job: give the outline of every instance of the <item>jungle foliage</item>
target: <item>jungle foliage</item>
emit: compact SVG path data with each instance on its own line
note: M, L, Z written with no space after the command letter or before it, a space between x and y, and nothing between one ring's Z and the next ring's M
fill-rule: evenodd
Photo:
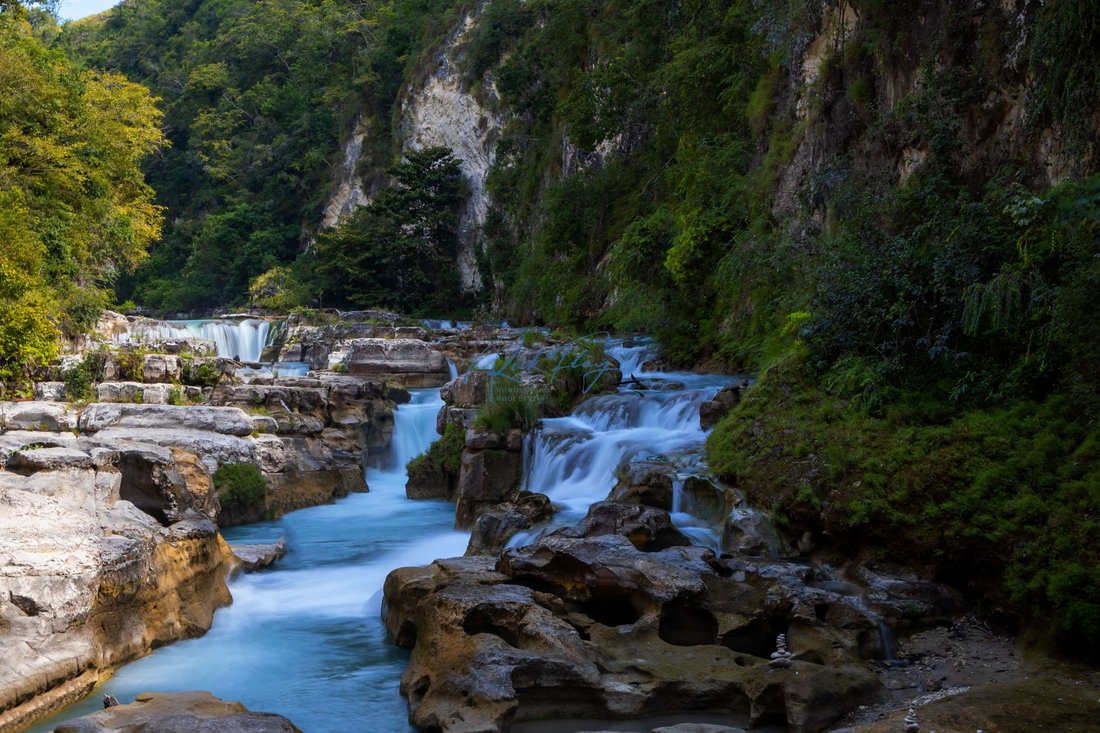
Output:
M257 277L281 268L283 273L267 277L286 281L287 266L294 262L320 226L325 191L339 156L340 139L357 115L369 121L366 155L377 172L389 166L397 152L391 140L392 111L407 70L448 19L446 0L413 0L341 2L335 0L131 0L90 19L67 24L58 44L93 68L112 69L146 85L162 98L170 147L147 167L148 178L169 215L163 237L137 275L120 283L120 298L131 298L148 307L183 310L244 303ZM309 292L294 269L293 280L275 305L308 305ZM261 299L271 282L260 282Z
M0 5L0 314L0 382L19 382L33 366L46 364L57 352L60 337L82 334L91 327L121 275L141 262L150 243L158 238L163 215L143 177L140 163L165 143L159 129L161 114L147 90L114 73L86 71L41 41L42 26L52 27L52 17L11 2Z

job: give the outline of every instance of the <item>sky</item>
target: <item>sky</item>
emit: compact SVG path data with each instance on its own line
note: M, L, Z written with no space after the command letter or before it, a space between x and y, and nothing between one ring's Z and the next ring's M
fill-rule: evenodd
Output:
M61 4L60 14L61 18L66 20L77 19L92 15L117 4L121 0L64 0Z

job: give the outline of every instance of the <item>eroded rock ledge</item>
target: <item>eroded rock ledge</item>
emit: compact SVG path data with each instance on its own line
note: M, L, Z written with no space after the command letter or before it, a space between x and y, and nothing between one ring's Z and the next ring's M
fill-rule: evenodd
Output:
M13 731L83 696L109 671L166 643L204 633L210 626L215 609L231 602L225 579L232 556L214 524L218 506L207 468L192 454L149 444L121 443L106 446L83 438L63 447L27 447L7 456L0 471L0 635L3 639L4 664L0 666L0 732Z
M469 733L507 730L513 722L544 718L629 718L666 712L726 711L747 715L751 726L777 721L796 733L821 732L851 708L879 699L882 685L862 662L880 653L878 627L855 599L836 588L813 587L809 566L751 558L721 559L708 549L694 546L670 523L667 511L602 501L576 526L549 534L532 545L504 551L499 557L479 556L441 560L427 567L397 569L386 580L384 612L388 629L398 644L413 650L400 687L409 700L411 723L425 729ZM897 587L877 603L935 614L954 602L936 588ZM779 670L767 664L778 633L786 633L794 657L791 667Z
M173 693L142 693L130 704L114 706L64 723L57 728L55 733L301 733L300 729L284 716L268 713L251 712L241 703L224 701L205 691Z

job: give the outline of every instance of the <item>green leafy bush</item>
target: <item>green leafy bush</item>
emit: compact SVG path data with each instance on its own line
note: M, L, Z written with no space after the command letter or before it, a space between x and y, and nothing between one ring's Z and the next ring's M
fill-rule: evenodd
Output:
M448 424L445 428L442 436L431 444L426 452L412 459L407 467L410 479L420 476L449 476L457 478L461 467L461 459L465 444L465 431L460 425Z
M223 511L241 515L251 510L262 509L266 500L266 486L260 470L254 464L221 464L213 476L214 485Z

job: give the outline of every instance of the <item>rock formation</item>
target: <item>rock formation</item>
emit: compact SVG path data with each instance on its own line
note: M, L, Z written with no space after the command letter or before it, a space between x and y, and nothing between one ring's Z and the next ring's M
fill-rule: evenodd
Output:
M45 441L66 444L43 448L10 431L1 435L0 498L0 633L4 638L4 665L0 666L0 731L12 731L87 693L106 672L161 645L206 632L216 608L230 601L225 579L231 556L214 523L218 506L206 467L190 453L126 441L110 445L70 435L65 441L47 437Z
M860 663L861 630L843 596L806 588L787 566L755 565L720 560L708 549L693 546L669 523L668 514L657 509L606 502L595 505L579 525L552 533L529 546L504 551L499 559L481 556L436 561L429 567L396 569L386 581L384 612L388 629L398 643L413 650L402 684L414 725L446 731L501 731L516 721L548 717L631 717L670 711L725 710L747 714L751 725L784 721L796 733L820 731L857 703L876 699L879 682ZM777 632L796 636L805 654L794 655L789 669L773 670L767 662Z
M63 723L55 729L55 733L301 733L300 729L285 717L276 714L251 712L241 703L223 701L207 692L182 692L178 693L140 693L131 704L113 706L107 709Z

